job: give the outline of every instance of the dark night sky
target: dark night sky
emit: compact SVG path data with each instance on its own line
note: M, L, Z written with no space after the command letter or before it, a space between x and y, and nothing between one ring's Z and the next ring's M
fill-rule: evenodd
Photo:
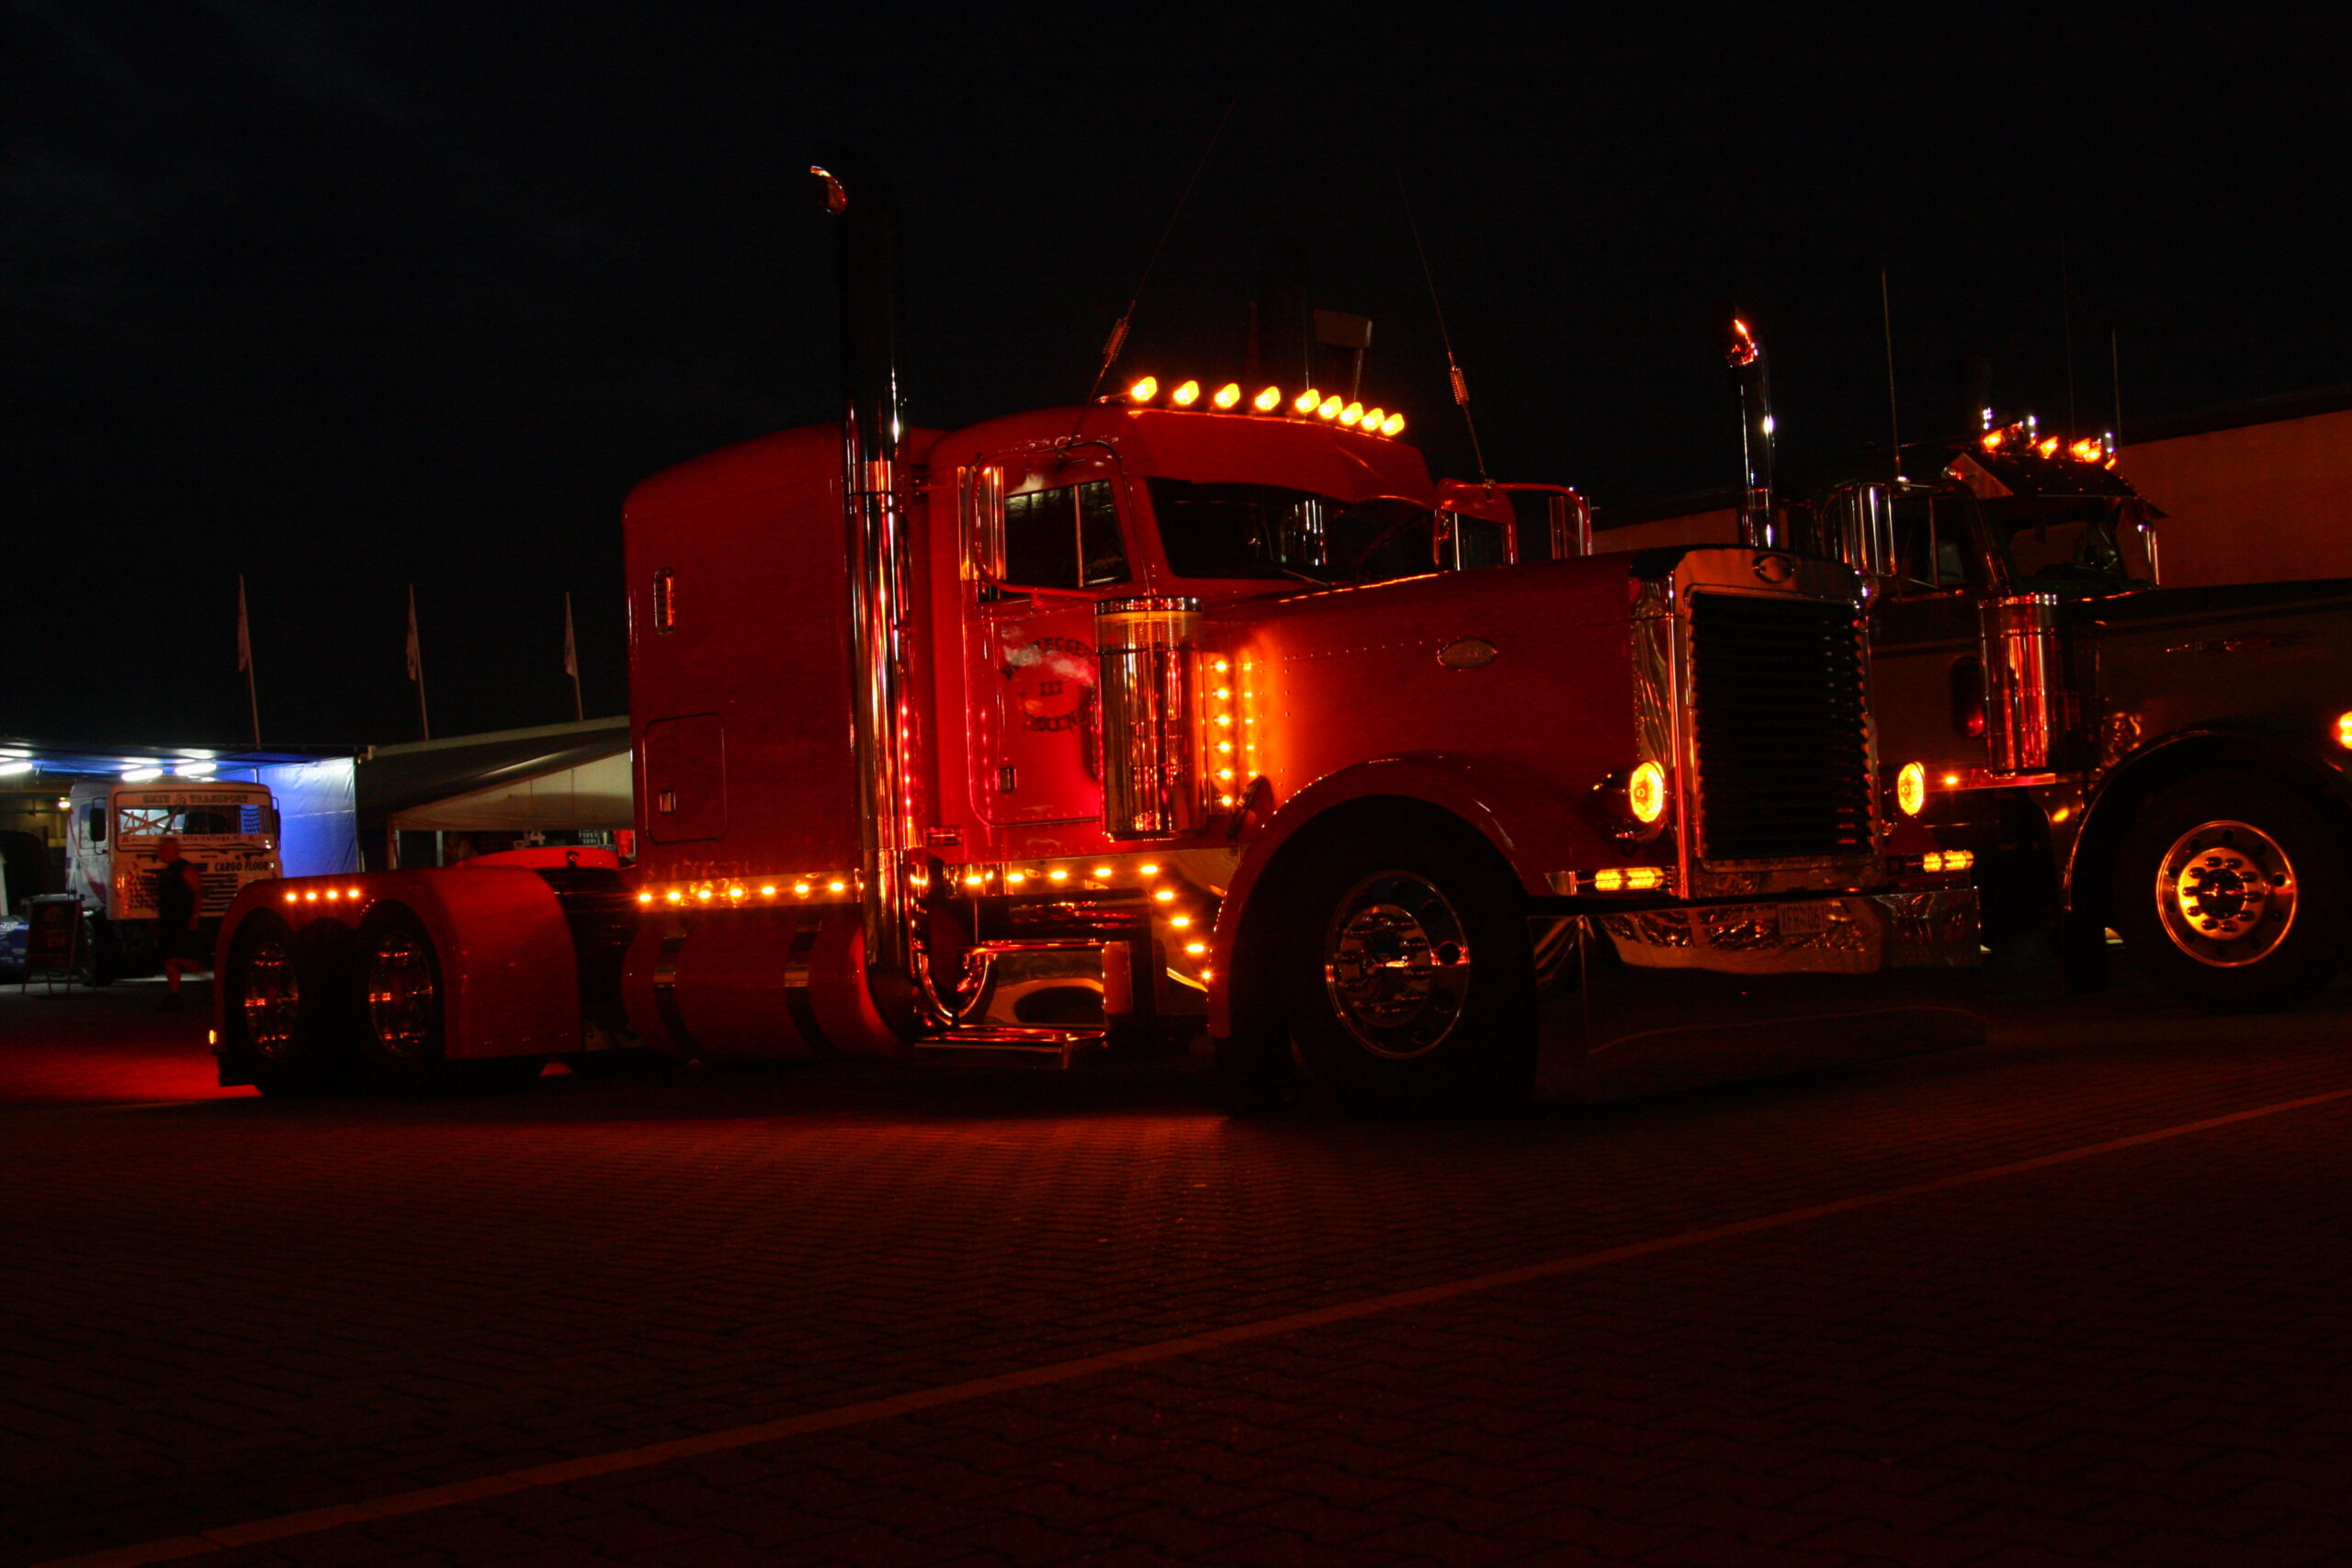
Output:
M1989 355L1999 401L2064 421L2061 252L2071 277L2080 423L2108 423L2107 331L2119 331L2129 421L2340 381L2352 327L2344 229L2346 57L2338 34L2233 7L2137 15L2120 32L2083 12L1935 7L1936 27L1892 30L1884 7L1743 28L1664 9L1317 9L1312 17L1197 6L944 8L646 7L410 0L105 6L16 0L8 14L4 268L8 537L0 734L233 743L245 726L233 649L234 574L249 577L266 735L275 742L413 739L415 705L402 671L402 583L417 584L436 733L565 720L560 594L577 594L589 711L625 707L618 507L632 482L700 450L825 415L833 401L830 239L796 177L820 140L860 146L894 174L907 217L912 413L945 426L1083 394L1098 347L1227 101L1236 107L1139 311L1129 367L1238 374L1247 296L1270 238L1306 244L1322 303L1375 318L1369 391L1405 412L1440 468L1468 467L1396 191L1412 193L1499 477L1577 482L1606 506L1731 482L1738 465L1732 388L1711 346L1715 307L1739 299L1766 335L1790 467L1843 462L1886 428L1876 276L1890 267L1906 428L1949 427L1958 355Z

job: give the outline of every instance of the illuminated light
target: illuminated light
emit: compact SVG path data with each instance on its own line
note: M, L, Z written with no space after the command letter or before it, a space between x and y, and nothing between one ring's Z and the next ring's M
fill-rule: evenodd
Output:
M217 763L208 761L193 761L175 764L172 771L176 776L190 777L205 777L216 773Z
M812 892L811 885L805 881L799 881L793 886L796 896L806 897Z
M320 894L315 890L311 890L304 893L304 901L317 901Z
M708 886L695 889L695 897L700 900L708 901L713 896L713 891Z
M1027 880L1027 874L1017 871L1012 871L1007 874L1005 879L1008 886L1019 886Z
M1169 923L1171 928L1181 930L1189 928L1193 922L1191 915L1178 914L1170 918Z
M1322 395L1318 389L1310 387L1302 392L1292 403L1293 410L1301 416L1314 414L1322 400Z
M284 896L284 900L290 905L299 901L299 894L293 891L288 891Z
M1776 432L1776 420L1773 414L1768 412L1761 417L1760 423L1761 433L1767 436L1772 436Z
M1127 389L1127 394L1132 401L1140 404L1148 402L1157 396L1159 385L1155 377L1146 376L1134 382Z
M1157 875L1161 868L1156 863L1147 863L1137 867L1138 874L1148 877Z
M1944 866L1947 871L1961 871L1970 869L1973 863L1973 852L1965 850L1951 850L1944 852Z
M356 900L362 897L362 890L356 886L347 890L346 897Z
M963 880L965 886L968 887L978 887L983 886L984 879L980 874L971 874L965 876Z
M2038 444L2036 450L2041 457L2045 459L2054 458L2060 445L2058 437L2052 436L2044 439Z
M1114 875L1114 868L1107 866L1098 866L1092 869L1091 874L1097 879L1108 879Z
M1360 423L1363 416L1363 405L1359 402L1349 402L1340 412L1338 416L1339 423L1343 426L1352 427Z
M1218 797L1221 807L1231 807L1236 805L1236 798L1230 795L1222 795Z
M1947 773L1941 776L1941 784L1946 787L1958 787L1962 781L1962 774L1955 773Z
M654 895L650 892L640 892L637 897L637 901L642 904L650 904L653 900Z
M131 767L119 774L122 782L137 783L149 781L162 776L162 769L154 766Z
M1232 716L1228 713L1220 713L1216 716L1216 722L1222 726L1229 726L1233 723Z
M1204 982L1213 978L1213 972L1211 968L1204 965L1199 970L1199 977Z
M1218 742L1216 749L1219 752L1228 754L1232 752L1234 749L1231 740L1223 740ZM1229 723L1229 718L1225 721Z
M671 889L666 894L666 901L674 904L683 902L684 895L680 890Z
M219 1041L218 1030L208 1028L208 1046L218 1046Z
M760 894L763 897L772 897L776 895L777 889L773 884L762 886L759 890Z
M340 897L340 890L330 888L325 892L325 897L330 901L337 901Z
M727 891L727 897L731 900L738 900L747 897L746 889L740 886L729 886Z
M1207 944L1203 942L1195 941L1185 943L1185 952L1189 954L1197 956L1204 953L1208 951Z
M2336 722L2335 739L2339 746L2352 750L2352 712L2346 712L2338 716Z
M1344 405L1341 400L1334 396L1326 399L1317 407L1316 413L1318 418L1328 421L1337 418L1340 413Z
M1622 871L1607 869L1597 872L1593 878L1593 888L1599 892L1611 892L1622 891L1625 885L1625 876Z
M1219 659L1214 662L1214 669L1218 674L1227 673L1230 668L1228 660Z
M1229 689L1220 688L1213 694L1216 700L1227 702L1231 700L1233 693ZM1218 668L1223 669L1222 664Z
M1171 395L1170 400L1178 407L1190 407L1198 400L1201 390L1200 384L1195 380L1186 380L1176 388Z
M36 765L31 760L19 758L0 761L0 776L14 776L31 773Z
M1926 771L1922 762L1913 761L1904 765L1897 773L1895 784L1896 804L1905 816L1917 817L1926 805L1928 788Z
M1172 902L1178 895L1171 889L1162 888L1155 891L1153 895L1155 900L1162 903Z
M2103 461L2107 455L2102 442L2096 438L2085 438L2075 442L2069 449L2072 457L2079 461L2088 463L2098 463Z
M2006 432L1996 429L1988 431L1981 437L1981 447L1988 453L1997 451L2004 446L2006 439Z
M1930 852L1921 856L1921 868L1924 872L1936 873L1944 870L1945 858L1940 852Z
M1215 407L1220 410L1229 410L1238 403L1242 396L1241 389L1237 383L1226 383L1216 391L1212 400Z
M1385 436L1393 437L1400 434L1406 423L1401 414L1392 412L1383 422L1380 433Z
M1625 887L1631 891L1649 891L1662 887L1666 881L1666 873L1659 867L1634 867L1625 872Z
M1369 410L1362 416L1361 424L1362 428L1368 433L1376 433L1385 418L1387 412L1381 408L1375 407Z
M1656 761L1645 761L1634 769L1627 783L1627 800L1629 807L1637 820L1645 824L1655 823L1662 818L1667 807L1666 779L1662 768Z
M1047 879L1057 885L1067 881L1069 874L1066 869L1056 868L1047 873Z
M846 890L846 882L838 878L831 881L827 885L829 891L835 893L840 893Z
M1218 771L1216 776L1222 781L1231 781L1235 776L1234 769L1227 768Z

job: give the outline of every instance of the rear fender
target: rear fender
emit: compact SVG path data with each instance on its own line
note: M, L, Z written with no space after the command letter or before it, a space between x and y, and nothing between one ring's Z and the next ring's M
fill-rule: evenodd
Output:
M1248 845L1227 889L1212 938L1213 973L1217 978L1208 995L1210 1033L1220 1038L1230 1034L1231 989L1238 945L1255 895L1279 882L1278 866L1302 832L1345 807L1376 798L1407 802L1444 812L1484 838L1531 895L1549 894L1548 874L1575 867L1615 863L1623 857L1573 800L1543 782L1460 758L1430 756L1376 760L1329 774L1283 802L1265 829Z
M442 976L445 1052L451 1060L578 1051L582 1033L578 963L568 928L553 889L534 871L514 867L365 872L343 876L273 879L242 889L221 921L215 965L223 964L239 925L259 909L269 908L286 919L299 941L348 944L371 909L390 904L406 908L423 923L431 937ZM215 986L216 1029L227 999L225 987ZM310 930L323 923L344 929L337 932ZM355 972L347 983L364 983Z

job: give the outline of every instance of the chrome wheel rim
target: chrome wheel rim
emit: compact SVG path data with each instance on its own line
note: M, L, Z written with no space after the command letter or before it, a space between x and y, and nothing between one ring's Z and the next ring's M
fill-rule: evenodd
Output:
M1377 1056L1400 1060L1419 1056L1438 1047L1456 1028L1471 985L1471 955L1459 916L1441 891L1420 876L1392 870L1366 878L1349 893L1328 928L1324 947L1324 972L1332 1012L1357 1041Z
M437 1021L437 984L425 946L407 931L393 931L379 939L368 958L367 999L371 1030L375 1039L389 1055L413 1059L429 1048Z
M245 955L240 981L240 1003L247 1039L257 1055L271 1060L282 1059L294 1048L300 1004L300 976L285 943L271 937L256 943Z
M2226 818L2200 824L2179 836L2159 864L2154 894L2165 931L2178 949L2200 964L2222 968L2244 967L2260 962L2275 951L2292 928L2299 886L2291 863L2275 840L2256 826Z

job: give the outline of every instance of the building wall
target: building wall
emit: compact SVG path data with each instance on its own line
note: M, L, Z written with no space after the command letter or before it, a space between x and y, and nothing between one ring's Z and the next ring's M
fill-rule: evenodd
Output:
M2168 514L2159 527L2162 579L2168 587L2352 576L2352 409L2235 427L2125 446L2118 470L2144 496Z

